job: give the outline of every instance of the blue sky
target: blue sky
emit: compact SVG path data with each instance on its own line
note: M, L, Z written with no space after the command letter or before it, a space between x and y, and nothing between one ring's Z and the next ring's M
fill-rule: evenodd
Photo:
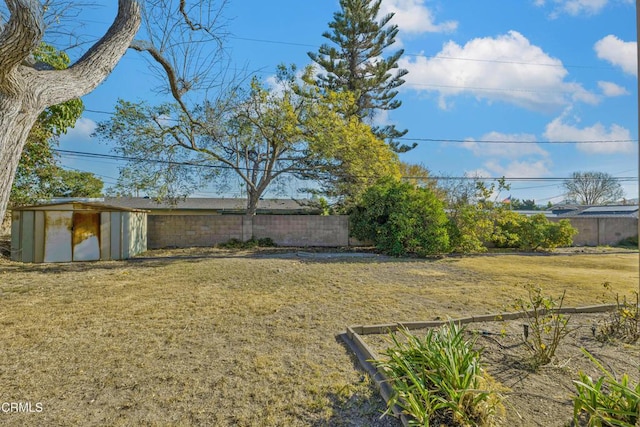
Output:
M409 129L406 142L417 141L419 147L400 156L403 161L423 164L436 176L455 176L477 173L487 177L535 178L540 180L513 181L509 194L519 199L535 199L540 205L563 200L561 184L548 178L565 178L575 171L598 170L620 178L638 176L638 131L635 1L622 0L383 0L382 9L396 14L393 20L400 28L395 47L406 50L399 64L409 72L397 98L404 104L398 109L376 118L379 123L395 123L399 129ZM339 6L337 0L276 0L270 1L232 0L225 11L230 35L225 45L234 67L245 68L266 81L281 62L302 67L310 63L306 52L315 50L326 40L321 37ZM108 114L91 111L111 112L117 99L161 101L154 89L157 85L140 53L129 51L107 81L83 99L87 110L76 127L62 138L60 149L109 154L110 146L89 137L96 123L108 119ZM98 173L108 185L116 180L118 163L110 160L94 160L65 156L61 159L66 166ZM114 4L87 11L85 32L96 35L105 30L115 13ZM628 199L638 198L637 179L622 181ZM299 197L292 185L281 197ZM217 196L212 189L197 195ZM505 145L486 141L513 141ZM573 141L601 141L577 144Z

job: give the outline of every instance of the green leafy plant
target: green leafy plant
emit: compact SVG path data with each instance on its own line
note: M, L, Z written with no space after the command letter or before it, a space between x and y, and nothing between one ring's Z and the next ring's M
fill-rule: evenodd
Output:
M562 246L570 246L577 231L573 228L568 220L562 220L557 223L550 222L543 214L539 214L529 217L520 214L512 211L503 210L496 215L495 226L491 239L494 244L498 247L507 248L514 248L524 250L530 250L551 249Z
M407 182L402 182L392 177L388 177L380 180L364 192L350 214L351 234L358 239L364 241L373 241L381 252L395 256L410 254L421 256L444 253L449 251L449 237L447 231L447 219L442 202L431 189L416 187Z
M592 378L582 372L578 373L581 379L573 381L577 390L577 394L574 398L574 424L579 425L581 415L586 415L586 422L588 426L603 426L636 427L640 421L640 382L634 386L629 384L629 378L625 373L618 382L615 376L604 368L601 363L583 348L583 353L597 366L604 375L594 382Z
M532 356L531 364L534 369L547 364L553 360L557 348L561 341L570 331L568 327L569 317L564 315L559 312L562 306L566 291L562 295L558 302L549 296L543 296L541 287L527 286L528 295L527 299L517 299L514 305L515 309L525 313L526 324L524 326L524 341Z
M466 340L463 328L453 322L438 329L430 330L423 339L413 335L406 329L401 329L398 334L391 334L392 346L383 353L385 360L373 361L387 377L394 391L393 397L388 401L389 411L396 404L410 417L409 424L427 426L436 421L445 425L490 425L500 401L497 393L487 389L490 384L489 378L482 368L480 362L481 352L474 349L475 340Z
M634 292L635 298L635 303L628 302L625 295L621 300L619 295L615 292L616 309L601 323L597 338L602 341L608 341L613 339L617 339L630 344L637 342L640 338L640 300L638 292ZM602 284L609 292L613 293L610 282L606 282Z
M252 237L249 241L244 241L234 238L230 239L229 241L219 244L218 247L225 249L250 249L258 247L275 247L278 245L270 238L264 238L256 239Z

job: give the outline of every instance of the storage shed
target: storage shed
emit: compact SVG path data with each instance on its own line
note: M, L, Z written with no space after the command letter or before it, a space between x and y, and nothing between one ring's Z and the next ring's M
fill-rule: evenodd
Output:
M11 231L11 258L16 261L29 262L57 262L115 260L126 259L147 250L147 211L117 207L96 203L78 202L69 202L30 206L13 209Z

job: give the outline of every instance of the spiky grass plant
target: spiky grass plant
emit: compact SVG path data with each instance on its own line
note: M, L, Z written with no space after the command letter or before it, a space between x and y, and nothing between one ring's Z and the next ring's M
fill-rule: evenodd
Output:
M417 337L404 328L396 334L391 334L391 347L384 352L385 359L375 362L387 377L394 391L392 398L388 402L389 412L394 405L398 405L410 418L410 425L429 426L431 422L437 421L446 425L462 426L469 425L491 425L494 413L500 399L496 393L486 389L489 383L488 378L481 366L480 361L481 352L474 349L475 339L465 340L464 328L454 323L450 323L438 329L429 330L424 338Z
M577 390L577 394L574 398L574 425L579 425L581 415L586 414L586 421L588 426L606 426L635 427L640 425L640 382L633 387L629 382L629 378L625 373L619 381L616 377L604 368L602 364L587 351L582 349L585 354L600 370L604 375L594 382L592 378L582 372L578 373L581 379L573 381Z

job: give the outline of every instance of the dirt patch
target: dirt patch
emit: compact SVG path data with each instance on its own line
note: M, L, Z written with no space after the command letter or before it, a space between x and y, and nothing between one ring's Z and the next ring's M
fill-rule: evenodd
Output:
M476 338L477 347L482 349L482 360L485 368L497 382L507 389L502 392L505 409L500 425L511 426L531 426L560 427L570 425L573 412L573 398L576 389L572 381L579 379L578 372L583 372L595 379L603 375L581 350L584 348L602 363L604 367L619 378L625 373L629 376L632 384L637 384L640 379L640 347L638 343L631 345L618 342L603 343L595 338L592 328L596 328L596 335L600 325L608 318L609 314L572 314L568 324L572 330L562 341L557 351L555 361L534 371L528 361L530 354L523 341L524 319L510 321L473 323L466 326L466 330L469 338ZM383 335L365 335L364 339L376 352L381 353L388 345L388 337ZM414 330L414 334L420 336L425 330Z

